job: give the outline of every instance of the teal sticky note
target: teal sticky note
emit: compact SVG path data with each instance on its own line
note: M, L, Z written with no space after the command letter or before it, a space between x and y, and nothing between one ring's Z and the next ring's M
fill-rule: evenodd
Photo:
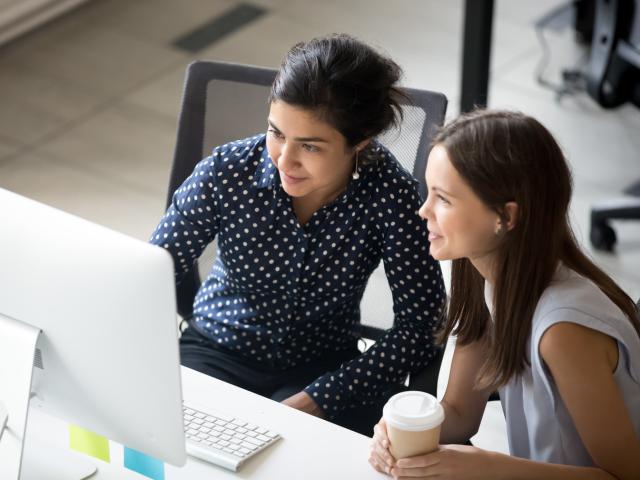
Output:
M129 469L155 480L165 480L164 463L156 459L131 448L124 447L124 466Z

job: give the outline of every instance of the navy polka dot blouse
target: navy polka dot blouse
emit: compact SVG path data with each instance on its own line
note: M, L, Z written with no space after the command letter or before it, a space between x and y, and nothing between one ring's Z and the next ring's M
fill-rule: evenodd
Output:
M283 370L317 360L327 353L354 348L353 326L360 320L359 304L369 277L382 259L393 295L394 325L369 351L317 379L305 388L330 418L346 408L369 403L395 384L403 382L409 372L421 370L438 351L432 340L433 330L439 326L439 317L445 293L439 264L429 255L426 225L417 215L420 203L417 181L401 168L390 152L377 143L373 148L378 161L360 167L360 179L350 181L345 191L335 200L314 213L306 225L301 226L295 215L290 197L283 190L277 170L267 153L265 134L216 147L210 156L202 160L174 195L171 205L154 232L150 241L168 250L174 258L177 280L188 271L207 245L217 237L218 255L211 271L198 292L194 304L194 327L225 349Z

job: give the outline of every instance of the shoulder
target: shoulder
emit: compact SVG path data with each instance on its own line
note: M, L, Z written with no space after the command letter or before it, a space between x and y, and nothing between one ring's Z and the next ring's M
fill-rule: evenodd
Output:
M552 281L542 294L538 302L533 321L534 333L536 328L546 328L551 324L572 316L580 319L579 323L584 323L588 326L597 326L608 325L613 328L620 328L628 322L626 316L614 302L591 280L582 276L566 267L561 265L558 269Z
M217 165L225 164L244 163L250 160L258 160L266 150L265 133L253 136L216 146L211 153L211 159Z
M617 356L617 348L616 339L619 335L619 327L624 325L626 318L614 303L591 281L561 266L552 283L543 293L534 316L534 338L537 339L538 350L545 363L557 365L580 364L586 365L592 358L609 359Z
M419 202L420 198L419 191L419 183L401 164L391 152L384 146L376 142L372 147L372 161L370 167L372 181L376 191L381 198L385 198L387 201L399 198L411 199Z
M539 344L539 350L542 357L547 363L556 363L569 361L574 362L582 357L605 356L610 352L610 347L615 344L615 340L603 332L569 321L556 323L546 329L541 338Z

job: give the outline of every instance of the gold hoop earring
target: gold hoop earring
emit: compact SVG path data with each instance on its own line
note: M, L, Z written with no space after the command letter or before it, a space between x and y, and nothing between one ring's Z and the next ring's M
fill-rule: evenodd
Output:
M360 175L358 169L358 162L359 150L356 150L355 168L352 174L352 178L355 180L359 179L360 177Z

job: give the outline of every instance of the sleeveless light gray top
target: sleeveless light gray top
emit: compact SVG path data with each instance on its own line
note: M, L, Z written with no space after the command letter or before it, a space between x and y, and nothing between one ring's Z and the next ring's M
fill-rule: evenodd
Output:
M592 461L561 398L551 375L539 353L539 342L545 331L554 324L561 322L572 322L604 333L617 340L619 356L618 364L614 376L631 417L637 436L640 437L640 339L626 316L593 282L564 267L559 267L553 281L540 298L534 314L527 355L531 365L521 375L514 378L499 391L507 425L508 439L511 454L518 457L550 463L580 466L594 466ZM492 312L492 287L485 281L485 299Z

